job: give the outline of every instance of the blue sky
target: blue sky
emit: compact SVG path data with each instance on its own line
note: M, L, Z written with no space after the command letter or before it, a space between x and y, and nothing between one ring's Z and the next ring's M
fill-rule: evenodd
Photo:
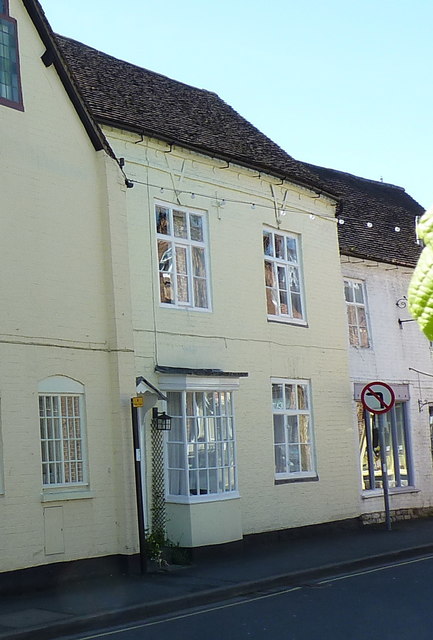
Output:
M213 91L295 158L401 186L425 207L433 206L433 179L432 170L433 134L432 121L433 1L429 0L272 0L266 2L255 0L124 0L120 3L116 0L40 0L54 30L120 58L192 85Z

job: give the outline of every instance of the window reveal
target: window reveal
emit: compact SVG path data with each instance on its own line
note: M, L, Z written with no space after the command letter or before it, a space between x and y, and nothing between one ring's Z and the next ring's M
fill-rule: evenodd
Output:
M168 206L156 205L156 224L158 251L160 293L160 303L182 307L190 307L200 309L209 309L209 303L206 228L206 220L204 214L196 213L182 209L172 208Z
M237 490L233 401L231 392L210 391L202 392L182 392L169 392L167 410L172 417L171 428L167 435L168 496L193 496L205 498L220 495L229 495Z
M263 234L265 277L267 312L269 316L279 316L295 320L304 320L304 306L302 296L301 267L299 252L299 242L297 236L265 230Z

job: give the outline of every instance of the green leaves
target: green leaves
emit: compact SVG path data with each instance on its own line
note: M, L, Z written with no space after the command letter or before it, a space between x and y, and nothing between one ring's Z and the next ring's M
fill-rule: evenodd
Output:
M433 208L421 217L418 228L418 236L424 241L425 246L420 256L408 289L408 303L409 311L416 320L424 333L429 340L433 340Z

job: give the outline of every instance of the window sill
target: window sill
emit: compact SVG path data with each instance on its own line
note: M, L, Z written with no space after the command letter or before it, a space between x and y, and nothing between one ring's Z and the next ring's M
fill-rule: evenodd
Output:
M281 316L267 316L267 320L269 323L286 324L297 326L305 328L308 328L308 323L304 320L297 320L293 318Z
M299 476L291 478L276 478L274 481L274 485L279 485L284 484L304 482L318 482L319 480L318 474L313 476Z
M200 496L166 496L166 503L183 504L200 504L214 502L218 502L240 498L239 492L232 492L225 494L215 494Z
M72 500L89 499L95 496L94 492L87 489L82 489L78 490L68 490L64 491L60 490L52 491L44 491L41 496L41 502L45 503L46 502L67 501Z
M160 303L160 308L178 310L183 311L187 311L203 313L210 313L212 312L212 308L208 308L196 307L184 305L180 305L165 303Z
M389 489L389 495L406 494L418 493L421 491L412 485L408 487L398 487ZM366 500L379 497L383 497L384 494L383 489L375 489L373 490L366 490L362 492L361 496L363 500L366 499Z

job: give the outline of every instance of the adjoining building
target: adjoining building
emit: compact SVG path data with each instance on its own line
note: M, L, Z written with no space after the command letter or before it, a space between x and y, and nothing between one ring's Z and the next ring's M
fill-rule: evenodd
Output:
M355 428L359 437L359 462L363 520L367 522L382 520L384 508L379 435L380 418L364 410L361 401L361 390L369 381L382 381L390 385L395 394L396 401L393 409L385 415L385 442L392 517L405 518L433 513L433 491L431 429L433 402L433 373L431 345L408 313L405 299L409 282L421 250L416 238L416 220L424 212L423 208L400 187L357 177L343 172L307 165L341 197L337 213L342 272L348 320L348 338L350 346L350 372L353 388Z
M138 549L134 512L134 477L130 470L132 446L129 402L135 391L133 344L129 290L129 264L126 229L125 180L110 146L89 113L73 83L38 3L15 0L0 1L0 93L2 233L0 239L1 273L0 397L1 401L0 472L0 567L7 589L13 583L9 571L43 565L99 557L117 558Z

